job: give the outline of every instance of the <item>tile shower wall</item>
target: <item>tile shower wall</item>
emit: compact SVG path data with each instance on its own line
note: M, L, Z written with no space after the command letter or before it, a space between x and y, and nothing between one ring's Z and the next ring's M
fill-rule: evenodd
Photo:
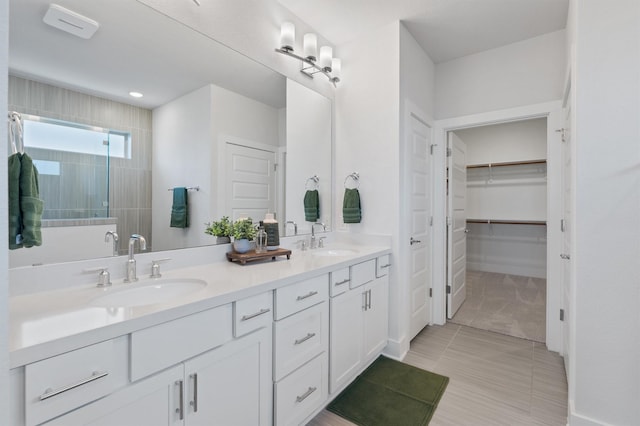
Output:
M117 219L117 231L120 236L120 254L127 252L127 235L139 233L147 238L147 250L152 248L151 223L151 193L152 115L151 110L141 108L14 76L9 76L8 110L89 125L129 132L132 138L131 159L111 158L109 166L109 216ZM105 161L100 165L95 164L90 167L105 167Z

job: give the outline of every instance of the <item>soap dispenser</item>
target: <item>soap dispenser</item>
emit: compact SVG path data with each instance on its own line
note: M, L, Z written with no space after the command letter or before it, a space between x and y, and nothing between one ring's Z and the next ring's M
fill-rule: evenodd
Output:
M267 213L263 221L264 228L267 235L267 250L275 250L279 248L279 234L278 223L273 213Z

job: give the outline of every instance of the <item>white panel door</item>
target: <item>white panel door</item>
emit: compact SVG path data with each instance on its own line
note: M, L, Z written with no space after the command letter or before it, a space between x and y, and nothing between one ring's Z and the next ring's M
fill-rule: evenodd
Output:
M449 175L448 197L449 209L448 232L448 258L447 291L447 315L449 319L453 317L466 298L466 176L466 146L462 140L453 133L449 133L449 145L451 152L449 159Z
M415 117L411 117L411 126L408 138L408 151L410 168L409 172L410 210L409 230L410 240L410 296L409 300L410 314L410 339L416 336L431 320L431 304L429 293L431 286L431 276L430 229L429 220L431 212L431 189L430 171L431 165L429 152L431 137L431 129Z
M572 150L573 140L571 130L571 91L568 92L564 109L564 128L562 132L562 218L561 226L562 236L562 249L561 256L563 260L562 291L562 308L564 312L564 319L562 327L563 343L563 353L566 373L569 374L569 356L570 342L569 331L570 323L569 316L572 308L570 304L571 286L571 262L572 212L573 177L572 166Z
M276 207L276 177L275 170L276 156L275 152L258 149L230 143L226 143L227 183L227 196L225 214L227 214L234 220L240 217L251 217L254 221L262 219L267 212L274 212Z

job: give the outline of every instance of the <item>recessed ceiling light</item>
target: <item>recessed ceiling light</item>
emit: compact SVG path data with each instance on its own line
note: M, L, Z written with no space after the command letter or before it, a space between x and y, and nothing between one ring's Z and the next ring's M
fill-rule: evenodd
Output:
M129 95L135 98L139 98L143 97L143 94L139 92L134 91L130 91L132 92L129 92Z

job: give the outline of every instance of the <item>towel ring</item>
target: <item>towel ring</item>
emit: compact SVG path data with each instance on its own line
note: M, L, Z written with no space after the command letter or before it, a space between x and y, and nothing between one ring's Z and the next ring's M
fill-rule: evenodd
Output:
M312 181L313 183L313 188L310 189L316 189L317 191L319 184L319 177L316 175L314 175L306 180L305 184L305 188L306 190L310 190L309 186L309 182Z
M349 189L359 189L360 184L359 179L359 174L358 172L354 172L348 175L347 175L344 181L344 187L347 188L347 183L349 179L352 179L355 185L355 187Z

